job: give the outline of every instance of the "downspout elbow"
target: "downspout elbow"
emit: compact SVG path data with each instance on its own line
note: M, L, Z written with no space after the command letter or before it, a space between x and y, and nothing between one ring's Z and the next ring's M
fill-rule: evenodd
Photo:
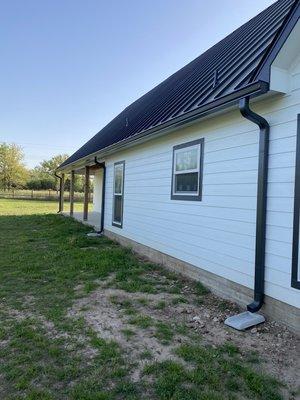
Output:
M256 312L260 310L264 302L265 261L266 224L267 201L268 167L269 132L270 128L269 123L261 116L250 109L249 104L249 98L247 97L240 100L239 107L241 113L243 117L258 125L260 130L259 141L258 170L257 196L256 219L256 233L255 256L254 296L253 302L247 305L248 312Z
M247 310L252 313L258 312L262 307L264 303L264 294L262 293L260 294L256 296L254 296L254 300L249 304L247 306Z
M61 180L63 178L56 173L58 172L54 172L55 177L56 177Z

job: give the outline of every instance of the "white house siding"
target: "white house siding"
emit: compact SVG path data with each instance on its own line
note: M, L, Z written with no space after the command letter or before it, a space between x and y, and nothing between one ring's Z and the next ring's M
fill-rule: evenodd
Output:
M245 286L253 288L254 271L258 149L258 138L259 132L257 126L241 117L238 111L232 111L222 115L211 118L184 129L116 154L106 159L107 171L105 223L106 229ZM279 95L256 103L253 108L267 119L271 125L267 217L266 265L266 294L274 298L298 307L300 303L300 291L291 287L291 264L296 132L296 117L300 110L300 96L299 71L295 75L293 91L286 95ZM172 154L173 146L193 140L204 137L203 201L182 201L170 199L172 167ZM121 160L125 161L124 214L122 230L112 226L112 207L113 163Z
M97 212L101 212L102 194L102 182L103 170L101 169L95 171L93 185L93 210Z

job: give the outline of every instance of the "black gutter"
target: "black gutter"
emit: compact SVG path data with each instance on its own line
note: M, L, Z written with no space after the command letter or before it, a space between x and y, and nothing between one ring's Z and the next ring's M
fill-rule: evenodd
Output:
M103 169L102 186L102 194L101 211L100 230L98 233L100 234L101 233L104 231L104 221L105 203L105 190L106 172L106 167L104 162L100 163L101 162L98 162L96 155L94 160L96 165Z
M61 206L61 199L62 183L62 177L60 176L55 172L54 174L60 181L60 191L59 204L59 208L57 212L58 213L60 213L62 211Z
M254 299L252 303L246 306L249 312L257 312L262 307L264 300L265 263L266 219L267 200L268 160L269 138L269 133L270 127L267 121L261 116L252 111L249 107L249 97L245 97L239 101L239 108L242 116L256 124L257 124L260 130L259 141L258 179L257 188L256 228L255 264L254 291Z

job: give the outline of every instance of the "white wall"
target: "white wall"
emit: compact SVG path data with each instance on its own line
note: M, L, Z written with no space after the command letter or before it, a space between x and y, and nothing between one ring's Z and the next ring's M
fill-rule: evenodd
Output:
M105 228L109 230L240 284L253 288L255 245L255 232L257 185L258 141L259 132L257 126L241 117L238 111L233 111L224 115L213 118L131 149L119 153L106 159L107 171ZM289 92L284 95L277 95L254 104L253 109L265 117L271 125L267 214L266 269L266 294L274 298L298 307L300 303L300 291L291 287L291 270L296 133L296 119L300 109L300 63L295 64L291 73L292 79ZM204 138L203 198L201 202L171 200L172 147L199 138ZM125 159L124 217L122 230L112 226L112 203L113 163Z
M100 212L101 212L102 196L102 184L103 170L101 169L95 171L94 179L93 184L94 184L93 195L93 211Z

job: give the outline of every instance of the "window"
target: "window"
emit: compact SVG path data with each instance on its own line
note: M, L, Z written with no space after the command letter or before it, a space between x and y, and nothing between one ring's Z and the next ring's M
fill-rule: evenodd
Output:
M125 162L121 161L114 164L114 170L113 203L113 218L112 225L122 228L123 218L123 209L124 187L124 176Z
M176 146L173 149L173 162L172 185L171 199L184 200L201 200L202 194L202 181L203 159L203 153L204 139L200 139L195 141Z

